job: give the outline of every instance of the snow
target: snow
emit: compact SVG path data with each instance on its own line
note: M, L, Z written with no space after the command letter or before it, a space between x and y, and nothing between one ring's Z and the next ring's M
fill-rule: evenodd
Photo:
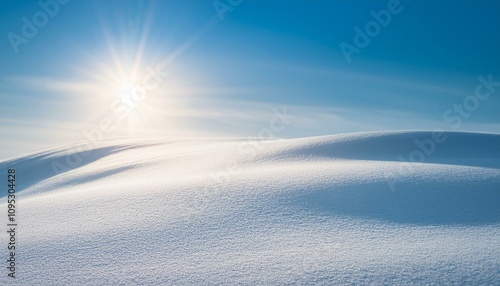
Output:
M1 162L0 169L16 168L17 172L18 260L16 284L2 273L1 284L36 285L201 285L234 284L255 285L317 284L321 285L388 284L448 285L453 284L500 285L500 135L450 132L439 134L406 131L350 134L318 137L259 141L209 138L158 140L122 139L57 148ZM63 165L73 162L74 166L56 174L53 169L54 162ZM3 191L0 212L6 221L6 199ZM424 162L408 162L412 155ZM7 235L2 235L0 242L7 246ZM423 151L418 142L427 142Z

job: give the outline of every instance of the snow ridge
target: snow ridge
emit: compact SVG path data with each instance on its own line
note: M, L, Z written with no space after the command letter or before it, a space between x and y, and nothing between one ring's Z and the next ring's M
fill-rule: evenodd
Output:
M18 281L23 285L91 284L96 285L123 284L272 284L499 284L500 278L500 135L452 132L401 131L351 134L294 139L251 141L244 139L122 140L106 141L97 145L81 144L76 148L58 148L1 162L0 169L15 168L17 172L22 259ZM7 208L4 202L0 207L3 213Z

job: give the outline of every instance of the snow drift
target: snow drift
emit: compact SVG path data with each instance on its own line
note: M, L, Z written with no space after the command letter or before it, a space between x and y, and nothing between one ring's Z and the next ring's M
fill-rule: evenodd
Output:
M88 284L99 285L122 284L266 284L494 284L500 282L500 135L471 133L383 132L353 134L296 139L259 141L236 139L119 140L54 149L0 163L1 169L16 168L18 176L19 266L17 282L25 285ZM0 207L5 214L7 208L4 202Z

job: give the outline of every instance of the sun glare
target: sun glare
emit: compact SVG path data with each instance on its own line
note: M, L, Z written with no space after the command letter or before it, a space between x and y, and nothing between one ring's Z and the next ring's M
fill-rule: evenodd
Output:
M126 82L124 83L123 83L119 86L117 91L119 99L122 103L131 109L135 109L137 106L137 102L135 94L136 92L136 85L130 82Z
M171 106L181 104L181 98L175 95L179 93L175 87L170 86L166 88L166 80L168 76L168 67L174 63L185 51L191 47L206 30L217 23L215 20L206 24L177 47L170 49L168 54L153 54L150 49L146 53L151 18L137 29L139 37L133 43L120 38L121 33L114 33L112 28L106 27L102 29L105 42L101 49L97 49L93 51L82 50L82 54L86 55L84 63L76 68L96 86L93 96L93 110L100 113L96 117L101 116L112 121L114 126L118 127L115 135L122 131L132 136L141 132L155 132L162 133L168 130L171 134L177 127L164 119L174 113Z

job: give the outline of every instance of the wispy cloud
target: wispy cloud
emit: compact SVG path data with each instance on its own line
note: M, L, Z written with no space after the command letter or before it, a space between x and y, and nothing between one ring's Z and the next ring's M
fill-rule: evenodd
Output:
M96 91L101 87L94 83L76 80L56 78L47 77L39 76L9 76L0 79L2 86L7 87L21 87L24 89L32 89L40 91L53 92L59 92L64 94L68 96L72 95L76 95L87 92L92 91Z

